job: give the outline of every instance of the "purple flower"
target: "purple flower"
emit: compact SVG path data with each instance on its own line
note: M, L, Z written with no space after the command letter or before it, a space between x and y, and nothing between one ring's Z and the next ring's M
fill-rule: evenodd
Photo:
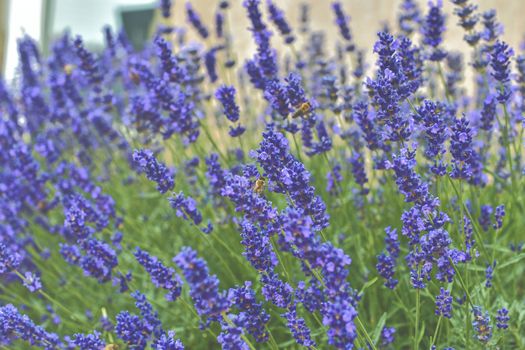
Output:
M289 101L291 105L295 108L300 108L302 104L308 102L305 91L303 87L302 78L298 73L292 72L284 79L287 84L287 92Z
M510 317L508 315L509 311L505 308L500 308L502 309L498 309L496 319L496 326L500 329L507 329L508 327L508 323L510 319Z
M36 346L45 349L54 349L62 347L59 336L53 333L49 333L40 326L34 324L34 322L26 315L20 314L16 307L10 304L4 306L0 306L0 333L2 336L2 343L8 343L17 339L22 339L28 342L32 346Z
M382 345L385 346L386 346L393 343L395 340L394 334L396 333L396 329L393 327L388 327L384 326L381 332Z
M210 82L215 83L213 82L217 81L218 77L216 69L216 55L218 48L214 47L213 47L205 53L204 57L204 61L207 73L210 80Z
M320 197L315 195L314 187L310 185L310 174L301 162L296 159L289 151L289 145L287 140L282 133L274 131L273 126L269 125L263 135L263 139L258 150L251 152L252 158L255 158L264 171L264 175L275 192L282 193L288 193L293 201L295 206L305 211L305 213L312 216L316 226L323 228L328 225L328 216L326 212L326 206Z
M230 126L229 129L228 134L232 137L238 137L242 135L246 130L247 129L243 126L239 124L238 125L234 127Z
M340 298L336 298L333 302L324 304L322 312L324 325L329 327L328 333L328 343L337 348L344 349L348 344L352 344L357 337L357 330L353 321L357 315L357 312L353 304L347 300Z
M359 152L355 152L353 156L349 160L351 165L351 169L355 182L359 185L361 194L364 195L368 194L369 190L366 186L368 179L366 173L364 160L362 156Z
M479 341L483 343L487 343L492 337L492 327L490 324L490 318L487 311L483 314L481 307L477 306L473 306L473 310L472 311L474 316L472 321L472 325L476 333L476 337Z
M341 164L337 164L333 166L331 171L327 172L326 179L327 180L326 191L331 194L336 194L339 192L340 184L343 179L341 172Z
M442 0L436 0L436 2L429 2L430 8L422 28L423 39L423 43L432 49L429 59L432 61L440 61L446 57L446 52L439 47L442 42L442 36L445 29L445 18L442 12Z
M210 185L211 194L214 196L219 197L222 190L226 184L226 172L222 168L219 162L219 156L213 152L209 157L205 159L206 165L207 166L206 177Z
M95 330L92 334L75 334L73 339L71 342L71 346L77 347L81 350L103 350L107 344L101 339L101 334Z
M150 331L139 316L131 314L127 311L124 311L117 314L116 319L115 334L121 339L132 349L142 350L146 348L147 343L150 337Z
M0 275L10 272L14 270L18 267L21 262L21 257L18 253L13 253L4 245L0 242Z
M160 63L162 70L170 82L180 82L187 78L184 70L179 64L173 54L172 48L169 42L159 36L154 39L154 42L157 50L157 54L160 60Z
M421 19L421 15L419 7L417 2L413 0L405 0L401 3L398 18L398 26L405 36L410 36L413 32L417 31L420 25Z
M485 283L485 287L487 288L491 288L492 286L493 273L497 263L495 259L494 262L491 264L487 264L485 272L485 279L486 277Z
M375 119L373 115L369 112L367 103L361 102L354 106L354 113L353 117L360 129L366 142L367 147L372 151L378 149L380 146L381 141L380 136L375 127Z
M308 347L315 347L316 343L311 338L310 330L307 326L303 318L299 318L296 311L295 306L290 308L287 312L282 315L286 320L289 328L292 332L292 334L297 343L303 346Z
M237 122L239 118L240 111L238 106L235 100L236 91L234 87L232 86L221 85L216 91L215 95L216 97L222 105L223 109L223 112L229 121L233 122Z
M228 298L230 299L233 306L234 306L240 311L235 320L236 324L246 330L246 332L254 337L258 343L267 341L269 335L266 326L270 319L270 316L262 306L262 304L257 302L255 293L252 287L252 283L247 280L243 286L231 289L230 289Z
M222 332L218 335L217 340L223 350L249 350L250 348L242 338L243 332L242 328L233 326L227 324L223 324L221 328L222 328Z
M223 13L219 11L217 11L215 15L215 24L216 34L217 38L221 38L223 37L224 17Z
M386 248L386 252L382 253L377 257L378 261L376 268L381 276L386 279L385 286L390 289L394 289L398 283L397 279L393 278L395 272L395 268L397 264L396 260L399 255L400 248L398 239L397 230L387 227L385 230L386 235L385 238Z
M397 279L393 278L395 271L396 263L395 259L390 255L383 253L377 256L378 261L376 265L376 268L380 276L386 279L384 285L390 289L394 289L398 283Z
M469 179L473 174L473 168L475 167L474 160L474 151L472 147L473 138L473 134L468 122L465 117L456 120L452 128L450 147L450 152L453 158L452 170L450 176L457 179Z
M327 131L324 123L321 119L316 125L317 137L319 141L311 144L311 150L307 151L307 155L311 156L316 154L320 154L328 152L332 149L332 140Z
M433 166L431 166L431 171L438 176L443 176L446 172L446 164L442 162L442 158L445 153L445 143L448 138L448 133L446 119L446 106L440 103L436 103L429 100L425 100L414 115L414 119L418 122L421 123L425 131L424 136L427 143L424 154L426 158L434 162Z
M277 258L273 249L268 232L264 230L259 229L247 220L243 220L240 224L241 230L241 236L242 238L241 243L245 248L243 255L257 271L272 271L274 267L278 264Z
M102 83L102 77L100 73L98 63L93 54L86 50L81 37L77 36L74 41L75 52L77 56L80 61L80 65L79 67L83 72L87 79L89 83L94 85Z
M202 215L198 209L196 201L190 197L185 197L183 193L181 192L174 197L169 198L170 205L175 209L178 217L182 217L186 220L191 220L195 225L199 225L202 221Z
M275 25L278 29L281 35L285 37L285 44L291 44L295 39L292 33L292 31L286 19L282 10L276 6L272 0L267 0L267 6L270 19Z
M251 23L251 29L257 48L257 52L248 70L248 72L251 77L252 82L256 81L255 75L260 75L263 80L258 82L256 86L264 86L265 79L271 78L275 77L278 71L276 51L272 49L270 42L271 34L262 20L262 15L259 8L260 0L243 0L243 6L247 10L249 19ZM260 73L255 73L257 69Z
M469 45L473 46L477 44L481 36L479 32L474 31L474 29L479 20L479 15L475 12L478 7L477 5L469 4L467 0L454 0L452 2L458 6L454 9L454 13L459 17L459 25L464 28L464 30L468 32L464 35L464 39Z
M207 317L213 320L219 319L222 312L227 311L230 305L225 293L219 293L219 279L214 275L209 275L208 267L205 261L197 256L197 252L189 247L184 247L180 252L173 260L177 266L181 269L184 276L190 288L190 295L194 302L195 308L200 316Z
M412 48L412 43L406 39L395 39L390 33L381 32L377 34L379 38L374 47L374 52L379 56L377 61L378 71L374 79L368 78L365 83L371 98L371 103L376 111L375 122L381 126L380 135L385 144L383 148L388 151L387 141L401 141L406 139L410 136L412 131L407 116L401 112L400 103L418 89L420 82L420 69L416 61L416 49Z
M165 296L168 301L173 301L180 297L182 281L174 269L164 266L160 260L156 257L151 255L147 252L137 248L134 254L137 260L146 270L150 275L152 283L157 287L165 289L169 291Z
M86 221L90 221L95 220L97 213L86 199L79 195L77 196L71 196L68 201L68 205L64 207L65 220L64 227L68 230L67 235L77 239L83 240L91 236L96 231L91 227L86 225Z
M169 18L171 14L171 10L172 2L171 0L160 0L160 5L162 16L165 18Z
M222 196L229 198L235 205L235 211L239 212L243 212L248 220L253 223L258 223L264 226L271 224L277 217L277 213L268 200L259 195L253 190L254 186L254 182L250 180L250 177L260 177L255 167L256 174L235 175L231 174L227 177L227 184L221 192ZM254 170L254 168L245 169L246 171L250 170Z
M352 37L350 29L348 24L350 17L345 14L342 5L339 1L333 1L332 4L332 9L334 13L335 17L335 23L338 27L341 35L347 43L347 51L354 51L354 45L352 41Z
M156 311L154 311L151 304L147 300L144 294L143 294L138 291L134 291L131 295L135 300L135 305L140 312L144 329L148 331L146 332L157 337L164 333L161 322Z
M484 231L488 230L491 224L492 220L493 209L492 206L488 205L482 205L480 209L480 215L478 219L478 221Z
M152 343L152 348L156 350L184 350L184 347L182 343L179 339L175 339L175 332L173 331L169 331L168 333L163 334Z
M385 228L385 239L386 249L390 255L396 258L399 256L400 248L400 244L398 238L397 229L392 229L389 227Z
M153 152L149 150L135 150L133 154L133 162L137 165L138 172L145 173L148 180L156 182L158 191L163 194L170 190L172 190L174 186L174 171L168 168L154 157Z
M267 29L265 25L262 21L262 15L259 8L260 0L243 0L243 6L247 9L249 19L252 26L251 29L254 31L259 31Z
M496 21L496 10L491 9L482 13L482 20L484 28L481 35L484 40L487 44L486 45L486 49L488 52L492 51L492 46L501 34L503 32L503 28L501 24Z
M321 283L316 279L312 278L308 287L304 281L300 281L297 286L295 293L296 293L296 297L303 305L309 312L314 312L321 309L325 297L323 292Z
M117 273L113 278L113 286L119 286L119 293L123 293L129 290L129 286L128 284L132 279L132 273L128 271L125 275L120 272Z
M102 241L95 239L89 239L79 243L85 253L78 262L79 266L83 268L85 275L96 278L101 283L111 280L112 271L118 264L117 256L114 250L107 244Z
M290 112L291 112L290 103L286 86L277 79L272 79L266 82L264 94L265 99L269 101L272 108L277 112L283 117L287 117Z
M511 92L508 83L510 75L510 59L514 53L512 49L506 43L501 41L497 41L494 45L491 54L491 60L490 62L492 70L492 75L501 85L497 88L498 96L498 100L500 103L504 103L510 98Z
M440 289L440 293L436 298L436 307L435 314L450 319L452 316L451 311L452 313L452 302L453 300L451 296L449 291L441 287Z
M121 339L132 349L142 350L146 348L148 342L153 336L157 338L164 334L157 312L153 311L151 304L146 300L145 296L138 291L131 294L135 301L135 305L140 311L140 316L131 313L127 311L120 312L116 317L115 334Z
M489 94L485 99L483 103L483 107L481 111L481 129L488 131L492 130L497 111L496 110L496 100L494 96Z
M505 215L505 207L504 205L500 205L496 207L495 216L495 222L493 225L494 230L497 230L502 228L503 224L503 219Z
M280 308L287 308L291 306L292 300L292 296L293 290L291 286L287 283L282 281L277 274L272 272L267 274L262 275L261 280L263 285L262 289L262 293L266 300L272 302L276 306Z
M186 9L186 13L188 22L194 27L202 38L205 39L209 36L209 34L208 30L202 21L199 15L193 8L190 2L188 0L185 5Z
M31 292L33 293L40 290L42 288L42 284L39 277L35 274L29 271L24 273L23 285Z
M393 155L393 161L387 163L387 168L393 168L396 178L396 183L400 192L405 196L405 202L412 202L424 204L424 203L433 201L428 189L428 184L422 181L421 177L416 173L414 169L416 165L415 157L416 153L415 151L411 151L405 148L401 150L400 155Z
M471 250L475 243L475 241L473 238L473 226L471 220L465 215L463 219L464 223L463 230L464 230L465 238L465 244L467 252Z
M264 78L263 73L255 60L247 60L245 64L244 68L249 77L250 81L256 89L263 90L264 90L266 81L265 80L265 76Z

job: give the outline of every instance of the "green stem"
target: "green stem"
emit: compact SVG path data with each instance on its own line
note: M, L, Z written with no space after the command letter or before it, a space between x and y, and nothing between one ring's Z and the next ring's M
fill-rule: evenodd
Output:
M363 324L359 317L357 315L355 319L358 326L359 327L360 327L365 337L368 344L372 350L377 350L374 343L366 330L366 329Z
M431 339L430 349L431 348L432 350L432 346L435 344L440 327L443 316L440 316L433 335Z
M204 130L205 134L212 145L219 154L224 161L229 165L230 164L230 160L220 149L209 132L208 128L206 127L204 123L201 123L201 128Z
M296 149L298 158L300 162L304 164L304 163L301 156L301 151L299 147L298 143L296 139L295 134L292 134L292 138Z
M437 62L438 70L438 74L442 82L444 89L446 98L449 103L451 102L451 98L446 82L440 62Z
M67 313L69 317L73 320L78 322L82 322L75 314L61 303L52 297L42 290L40 290L42 289L38 290L38 293L60 308ZM22 281L26 282L26 278L17 270L12 271L20 278L22 279Z
M471 306L474 307L470 294L466 285L461 275L460 271L459 271L454 263L450 257L449 260L456 273L456 277L457 276L461 286L462 287L464 291L468 301Z
M419 332L420 312L420 290L419 287L416 291L416 316L415 325L414 344L414 349L417 350L419 349Z

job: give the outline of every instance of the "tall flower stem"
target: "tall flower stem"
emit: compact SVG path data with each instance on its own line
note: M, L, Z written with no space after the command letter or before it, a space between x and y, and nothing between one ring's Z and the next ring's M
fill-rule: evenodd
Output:
M363 333L369 346L372 350L377 350L374 343L368 333L362 322L359 317L357 315L355 319L357 324L361 329L361 330Z
M419 349L419 332L420 312L420 290L419 287L416 291L416 316L415 325L414 344L414 349L417 350Z

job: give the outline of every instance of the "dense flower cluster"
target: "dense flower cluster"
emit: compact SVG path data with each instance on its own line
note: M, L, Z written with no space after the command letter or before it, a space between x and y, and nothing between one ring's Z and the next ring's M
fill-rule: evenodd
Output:
M173 301L181 295L181 282L180 278L173 269L165 266L155 257L144 251L139 248L136 249L135 256L137 260L146 270L150 274L152 282L156 287L163 288L169 291L165 298L170 301Z
M188 247L184 247L181 251L173 260L182 271L185 278L190 287L190 294L194 301L197 312L201 315L214 319L218 318L220 314L228 309L229 305L227 297L224 293L219 293L218 288L219 281L216 276L210 276L208 273L208 268L204 260L200 259L195 251Z
M485 10L473 0L450 0L466 45L457 53L445 30L452 25L442 1L401 0L396 23L382 23L373 46L362 46L350 19L358 16L343 0L300 5L297 24L278 0L217 1L209 14L197 2L160 0L151 39L138 44L136 35L104 26L99 46L66 32L45 48L25 34L17 42L19 61L14 80L0 82L0 348L181 350L190 349L328 348L341 349L474 349L523 347L525 330L521 320L523 241L520 235L524 222L525 47L514 47L503 41L503 29L495 10ZM314 25L319 8L331 15L334 39ZM238 30L251 33L253 52L239 50ZM174 19L180 5L188 28ZM240 28L238 14L246 14L249 28ZM275 45L274 33L284 45Z

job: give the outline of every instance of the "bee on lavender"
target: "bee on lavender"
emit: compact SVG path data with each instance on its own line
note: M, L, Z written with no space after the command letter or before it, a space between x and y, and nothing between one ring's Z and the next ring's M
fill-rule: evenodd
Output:
M292 118L305 117L310 114L310 113L312 110L312 106L310 102L308 101L306 101L299 105L299 107L293 112L292 117Z
M66 75L70 76L75 68L76 67L72 64L65 64L63 68L64 71Z
M266 184L266 179L263 177L259 177L255 182L253 188L252 188L254 192L260 195L264 191Z

